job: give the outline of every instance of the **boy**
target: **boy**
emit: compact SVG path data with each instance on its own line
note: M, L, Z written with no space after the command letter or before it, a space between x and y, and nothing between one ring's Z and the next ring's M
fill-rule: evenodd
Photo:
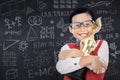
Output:
M59 58L59 59L56 65L56 69L62 74L66 74L64 78L64 80L73 80L72 77L67 75L67 74L72 73L76 71L80 70L86 67L87 68L88 68L86 72L85 77L83 80L103 80L106 69L107 69L109 56L109 51L107 42L104 40L98 40L96 41L97 45L94 50L95 51L90 52L89 55L83 55L86 53L80 49L80 44L74 43L68 43L66 44L62 47L60 52L58 56ZM95 21L95 17L91 11L89 9L85 8L80 8L75 10L71 13L70 20L70 24L71 22L69 29L70 33L72 33L74 37L75 39L76 37L76 41L81 43L82 40L90 37L98 27L98 26ZM81 77L80 78L81 80Z

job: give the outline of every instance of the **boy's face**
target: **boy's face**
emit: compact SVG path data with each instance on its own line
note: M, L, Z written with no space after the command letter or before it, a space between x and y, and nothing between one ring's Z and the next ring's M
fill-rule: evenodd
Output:
M95 25L94 23L90 22L92 19L92 17L87 13L80 13L82 14L78 14L72 17L72 23L74 23L78 22L82 23L82 26L81 24L78 28L74 28L75 25L77 24L73 25L73 27L73 28L69 27L69 30L73 35L76 39L81 40L81 39L89 37L92 33L94 31ZM84 25L83 25L84 22L86 24ZM85 25L88 25L88 26L85 27ZM87 21L88 21L88 22L87 23ZM89 25L89 24L90 24L91 25Z

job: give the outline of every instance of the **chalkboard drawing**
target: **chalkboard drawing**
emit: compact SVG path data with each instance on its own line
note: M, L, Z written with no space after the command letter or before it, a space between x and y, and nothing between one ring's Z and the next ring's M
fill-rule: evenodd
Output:
M38 4L37 3L38 9L39 10L41 10L46 8L47 6L47 4L42 1L38 0L37 0Z
M28 22L30 26L40 26L42 23L42 18L39 16L31 16L28 18Z
M53 8L70 8L68 9L72 8L76 8L76 4L78 4L78 1L77 3L78 0L53 0L54 4L53 3Z
M11 40L5 40L3 43L3 50L6 50L13 46L19 42L19 40L9 39Z
M17 63L16 58L16 53L13 51L5 51L3 55L2 53L3 57L2 55L2 64L3 62L2 66L8 66L6 67L16 66L16 61Z
M8 29L12 29L10 22L9 24L9 20L10 19L6 18L4 20L6 24L4 25L8 27Z
M64 20L62 17L56 25L58 29L61 29L63 33L60 34L61 38L62 37L64 36L64 32L67 32L69 25L70 24L66 24L65 25Z
M6 80L13 80L17 78L18 76L18 70L16 69L10 69L6 71L6 75L4 76L6 76Z
M20 16L16 16L14 20L9 20L11 19L7 18L4 19L5 25L6 26L8 27L8 30L13 29L13 27L19 26L18 27L22 26L21 21L21 17Z
M27 7L26 14L27 15L35 11L35 10L29 7Z
M5 0L5 1L0 3L0 10L1 10L0 14L5 15L10 15L15 12L24 12L25 10L25 0L16 0L18 1L14 0Z
M99 17L98 19L97 17L96 23L97 27L89 37L82 39L80 44L81 48L81 49L84 53L84 55L88 55L96 48L97 44L94 38L94 35L98 32L100 31L102 25L101 21L101 17Z
M28 45L29 44L25 41L21 41L19 44L19 50L25 51L27 49Z
M92 1L90 4L87 4L83 6L85 7L94 7L103 5L108 6L115 0L110 1L112 2L108 1L102 1L96 2L96 3Z
M111 56L114 57L114 58L112 62L115 63L113 62L117 60L114 59L117 59L119 54L120 54L120 50L117 50L117 46L115 42L111 42L113 43L110 43L110 49L113 51L115 51L111 53Z
M50 20L50 24L54 24L54 20Z
M27 35L27 40L29 41L33 41L37 39L38 39L38 37L35 31L32 27L32 25L29 29L29 31Z

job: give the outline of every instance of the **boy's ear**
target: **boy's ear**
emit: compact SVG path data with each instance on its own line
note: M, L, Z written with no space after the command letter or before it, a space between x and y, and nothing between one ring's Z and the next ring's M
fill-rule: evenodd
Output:
M70 26L69 29L70 33L72 33L73 35L74 32L72 28Z

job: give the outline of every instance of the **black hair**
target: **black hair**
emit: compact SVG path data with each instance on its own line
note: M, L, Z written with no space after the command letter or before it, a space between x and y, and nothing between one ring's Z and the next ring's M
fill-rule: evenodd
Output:
M95 21L95 15L94 14L90 9L86 8L77 8L79 9L75 9L71 14L69 20L70 23L72 23L72 17L78 14L83 13L87 13L93 18L91 19Z

